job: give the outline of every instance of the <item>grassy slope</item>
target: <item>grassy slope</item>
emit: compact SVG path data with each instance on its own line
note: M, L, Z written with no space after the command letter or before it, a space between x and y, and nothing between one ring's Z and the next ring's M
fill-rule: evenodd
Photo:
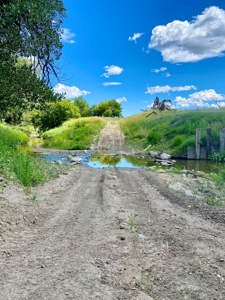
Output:
M149 112L145 112L126 118L120 120L120 124L121 128L124 132L127 143L139 151L145 149L148 145L152 145L151 149L167 151L171 153L184 153L189 145L194 145L196 128L201 128L202 136L202 141L204 144L206 137L206 128L212 128L213 140L219 140L219 132L220 128L225 128L225 109L215 110L182 111L178 112L170 111L153 114L147 118L146 117Z
M57 177L59 169L55 166L42 161L20 152L18 147L22 144L26 144L29 140L27 136L22 132L14 130L7 126L0 124L0 175L2 175L8 179L12 179L21 183L25 186L28 187L36 185L40 183L44 183L46 180Z
M44 142L41 146L48 148L52 148L72 150L79 149L89 149L95 138L99 135L100 131L105 125L105 120L101 118L97 117L90 117L88 118L84 118L74 119L64 122L61 127L55 128L44 133L42 137L44 138Z

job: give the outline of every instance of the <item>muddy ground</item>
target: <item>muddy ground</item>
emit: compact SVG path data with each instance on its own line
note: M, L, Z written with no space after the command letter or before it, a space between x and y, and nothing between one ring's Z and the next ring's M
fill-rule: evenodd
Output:
M31 299L35 300L70 299L87 300L92 299L113 300L117 299L124 300L172 300L225 300L225 211L224 206L216 207L207 206L204 201L208 189L212 188L208 179L187 177L181 174L161 173L139 169L92 169L81 166L74 166L67 169L59 178L44 185L33 188L29 194L25 194L23 187L7 182L0 177L0 299L9 300Z

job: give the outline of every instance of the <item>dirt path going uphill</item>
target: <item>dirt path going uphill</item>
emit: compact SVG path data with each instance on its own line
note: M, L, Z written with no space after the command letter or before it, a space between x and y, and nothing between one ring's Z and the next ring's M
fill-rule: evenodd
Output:
M100 139L98 143L98 150L105 150L124 151L125 149L125 145L124 136L121 130L120 131L120 127L116 121L110 121L112 122L108 122L107 124L101 132L100 135Z

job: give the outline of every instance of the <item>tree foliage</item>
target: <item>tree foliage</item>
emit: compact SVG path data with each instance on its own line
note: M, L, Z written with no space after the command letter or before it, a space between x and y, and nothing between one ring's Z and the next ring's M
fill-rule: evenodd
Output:
M120 103L119 103L115 100L110 100L108 101L102 102L98 105L93 108L95 117L96 116L111 117L121 117L122 107Z
M36 74L31 72L30 67L25 64L21 65L16 65L16 62L14 58L11 58L9 65L2 64L2 66L0 69L0 118L6 118L9 123L17 123L25 110L40 109L44 109L46 102L54 102L62 98L62 95L54 94L52 89L45 84L44 80L39 78Z
M65 16L65 10L62 0L0 0L0 119L4 118L9 122L13 123L18 122L24 110L43 109L46 102L54 102L60 100L62 96L54 94L50 86L50 79L52 74L57 75L57 69L54 64L60 57L62 48L60 27Z
M45 131L59 126L65 121L71 118L76 118L80 117L80 113L78 108L69 100L64 100L54 103L49 103L46 105L46 109L42 111L34 111L33 114L32 120L34 125L39 128L40 131Z
M1 54L0 61L7 63L7 61L12 56L31 57L35 58L35 62L33 65L34 72L37 68L41 68L43 77L49 85L50 82L50 75L53 73L56 77L57 74L54 62L60 58L63 45L60 39L62 31L61 31L60 27L65 16L65 10L62 0L14 0L4 1L0 0L0 52Z
M78 107L80 111L81 117L87 117L91 115L91 109L89 105L85 99L81 96L74 99L74 105Z

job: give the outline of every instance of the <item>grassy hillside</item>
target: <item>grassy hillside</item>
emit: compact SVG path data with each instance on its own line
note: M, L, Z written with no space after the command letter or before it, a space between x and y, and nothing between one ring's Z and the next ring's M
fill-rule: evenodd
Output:
M212 128L213 140L219 140L219 132L220 128L225 128L225 109L213 109L215 110L181 111L177 112L173 111L157 112L157 115L153 114L146 118L149 112L145 112L126 118L120 120L120 125L125 135L126 143L138 151L145 149L148 145L152 145L151 149L167 151L171 153L181 153L186 151L187 147L195 144L195 138L196 128L201 128L202 136L202 142L204 145L206 138L206 128Z
M45 132L42 136L44 140L42 146L46 148L52 148L72 150L81 149L89 149L91 145L98 136L102 128L104 128L106 122L104 119L97 117L90 117L86 118L82 118L70 120L63 123L62 126L50 130Z
M13 129L6 125L0 124L0 176L4 176L5 178L19 182L28 187L36 185L40 183L44 183L46 180L57 177L58 173L58 167L42 161L33 157L20 152L19 146L28 143L29 140L25 133ZM4 186L2 185L0 188L3 190Z

